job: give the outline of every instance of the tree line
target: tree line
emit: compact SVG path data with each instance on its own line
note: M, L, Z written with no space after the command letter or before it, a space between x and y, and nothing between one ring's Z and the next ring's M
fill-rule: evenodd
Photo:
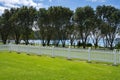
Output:
M47 9L43 8L41 8L38 10L35 8L31 6L32 7L23 6L20 8L16 8L6 9L2 15L0 17L0 36L2 40L2 41L5 45L8 39L14 39L16 44L20 44L20 40L24 40L26 45L28 45L30 39L36 39L36 35L41 41L42 39L42 45L45 46L50 46L50 42L51 40L53 41L53 45L58 46L59 46L60 40L64 48L66 44L65 45L66 40L70 40L70 43L72 47L74 44L74 40L78 40L78 46L80 46L80 42L85 49L88 42L90 39L91 38L94 44L95 48L99 47L98 46L98 42L102 39L105 46L106 47L110 47L110 49L113 49L113 44L117 34L120 33L119 29L120 27L120 9L114 8L116 7L103 5L101 6L97 6L95 10L90 6L80 7L76 8L75 12L66 7L58 6L52 6ZM34 28L38 28L38 30L34 31L32 30L33 26Z

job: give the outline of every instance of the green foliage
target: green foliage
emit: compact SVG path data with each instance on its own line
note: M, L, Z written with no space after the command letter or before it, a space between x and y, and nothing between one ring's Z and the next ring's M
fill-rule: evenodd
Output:
M92 45L93 44L89 43L84 44L86 43L81 43L79 40L77 44L78 48L85 45L87 47L92 47Z
M28 41L32 32L32 29L33 23L36 19L36 9L32 7L28 7L24 6L23 7L22 6L18 12L18 15L20 20L20 24L22 27L22 38L25 42L26 45L30 43Z
M92 47L92 44L91 43L87 43L86 46L88 47Z
M99 6L96 8L96 12L98 16L104 23L101 27L102 27L101 30L102 33L106 39L107 42L111 49L113 49L113 43L116 35L118 31L118 26L120 23L120 10L115 8L116 7L111 6L107 6L103 5L104 6Z
M15 43L18 44L20 43L21 33L22 35L22 27L21 27L19 18L20 18L18 15L19 8L11 8L10 11L13 15L10 17L11 27L12 25L11 32L10 36L14 38L15 39Z
M40 8L38 12L38 25L40 29L40 36L42 40L42 44L45 45L49 46L50 42L50 40L55 40L53 41L57 40L61 40L64 47L65 43L64 45L66 38L67 40L68 36L69 27L71 27L71 25L70 20L73 14L73 12L68 8L60 6L51 6L53 7L49 7L47 11L45 8ZM56 44L58 44L57 42Z
M1 15L0 20L0 33L3 44L6 44L8 37L11 31L10 28L11 30L11 24L9 20L12 14L8 9L5 9L4 13Z
M117 49L120 49L120 41L119 43L115 45L116 50Z
M91 6L86 6L84 7L80 7L76 9L74 16L74 21L76 22L77 30L80 35L80 37L82 41L82 43L85 43L85 44L83 44L83 48L87 47L85 46L87 45L85 45L87 43L87 39L90 34L91 30L92 31L94 27L94 21L93 23L95 15L94 12L93 8L89 7Z
M33 27L39 27L39 29L37 29L39 33L38 37L42 40L42 44L45 45L49 46L50 45L50 41L54 41L55 45L58 46L60 41L62 42L62 46L65 47L65 44L66 40L70 40L71 45L73 45L74 40L81 40L81 43L85 43L82 45L84 49L85 48L88 40L90 35L91 36L92 36L95 47L97 48L99 40L102 38L105 40L106 38L106 42L104 43L109 43L108 44L107 48L109 45L112 50L113 46L113 43L116 36L116 34L120 32L118 28L120 23L120 10L112 6L105 5L99 6L98 6L95 11L91 6L80 7L76 8L75 12L73 14L73 11L66 7L58 6L52 6L47 9L43 8L40 8L38 12L34 7L30 6L32 7L23 6L19 8L11 8L10 10L6 9L2 15L0 17L0 32L1 38L4 44L6 44L7 39L14 39L16 44L20 44L19 43L21 39L25 41L26 45L30 43L27 41L31 38L31 34L33 39L34 38L33 35L34 34L32 30Z

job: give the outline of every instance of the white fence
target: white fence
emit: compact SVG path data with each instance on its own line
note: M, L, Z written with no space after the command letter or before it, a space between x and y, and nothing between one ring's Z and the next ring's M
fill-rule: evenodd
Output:
M68 48L64 48L48 47L33 46L27 45L0 45L0 50L6 50L20 52L24 52L28 54L32 54L43 55L48 55L52 57L61 56L61 57L65 57L69 59L73 59L75 58L83 60L86 60L90 62L93 61L105 62L112 63L115 65L120 64L120 52L116 50L111 51L99 50L91 50L91 48L87 49L78 49Z

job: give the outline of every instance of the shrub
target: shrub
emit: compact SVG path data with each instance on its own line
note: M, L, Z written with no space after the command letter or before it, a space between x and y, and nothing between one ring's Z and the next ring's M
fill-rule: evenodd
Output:
M88 47L92 47L92 44L91 43L87 43L86 46Z
M117 49L120 49L120 41L119 43L115 45L116 50Z

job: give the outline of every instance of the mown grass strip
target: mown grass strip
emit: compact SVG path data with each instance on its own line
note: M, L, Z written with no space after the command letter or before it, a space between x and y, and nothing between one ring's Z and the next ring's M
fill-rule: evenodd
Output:
M17 54L16 52L12 52L10 53L6 51L2 51L4 52L0 52L0 80L119 80L120 78L120 66L114 67L116 66L105 65L103 64L87 63L83 61L76 61L78 60L70 61L65 59L57 58L53 58L46 56L37 56L35 55L31 56L21 53L23 54Z

